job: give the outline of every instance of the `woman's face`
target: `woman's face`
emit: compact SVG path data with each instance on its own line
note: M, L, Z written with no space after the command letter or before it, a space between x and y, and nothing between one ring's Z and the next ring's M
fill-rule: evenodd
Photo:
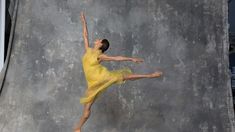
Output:
M101 41L102 43L102 40L100 39L96 39L94 43L97 48L100 48L102 45Z

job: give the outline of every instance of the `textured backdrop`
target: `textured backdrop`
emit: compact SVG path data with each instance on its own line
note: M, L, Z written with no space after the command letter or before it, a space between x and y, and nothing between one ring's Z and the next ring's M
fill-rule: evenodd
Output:
M111 70L127 66L137 73L150 73L160 68L164 73L163 77L156 79L146 79L135 81L130 81L120 86L114 85L98 98L92 108L92 113L84 128L85 132L234 132L232 103L228 65L228 43L227 0L111 0L20 0L14 42L9 66L0 101L0 132L71 132L74 125L79 121L83 108L79 100L86 88L86 83L82 69L81 58L84 52L84 46L82 36L82 29L80 21L80 11L86 12L91 47L95 38L107 38L112 45L106 54L139 57L146 61L140 65L130 62L108 62L102 63Z

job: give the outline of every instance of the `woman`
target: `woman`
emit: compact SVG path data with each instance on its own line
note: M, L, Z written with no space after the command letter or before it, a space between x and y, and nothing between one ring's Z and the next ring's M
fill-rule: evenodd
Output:
M87 79L88 88L86 89L85 96L80 99L80 103L84 104L84 109L83 114L78 125L75 130L75 132L81 132L81 128L87 120L89 118L91 111L91 107L98 95L104 91L110 86L113 84L121 84L125 83L126 80L134 80L144 78L151 78L160 77L162 74L162 72L156 72L149 74L134 74L128 67L117 70L109 71L107 68L100 64L101 62L106 61L132 61L137 63L142 62L143 62L143 60L139 58L135 58L119 56L109 56L103 53L109 48L109 41L106 39L96 39L94 43L94 47L92 48L89 47L88 34L86 22L86 20L83 11L81 14L81 19L83 26L83 35L85 46L86 51L82 58L83 68L85 75L86 81Z

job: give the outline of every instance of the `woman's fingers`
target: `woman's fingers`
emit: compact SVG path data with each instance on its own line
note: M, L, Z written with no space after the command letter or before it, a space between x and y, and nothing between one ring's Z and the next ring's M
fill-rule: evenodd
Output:
M143 59L139 58L134 58L133 61L137 63L145 61Z
M80 13L81 17L84 17L84 12L83 11Z
M138 61L136 62L143 62L144 60L140 58L135 59Z
M141 62L145 61L143 59L139 58L139 61Z
M83 10L80 15L82 21L84 22L85 20L85 16Z

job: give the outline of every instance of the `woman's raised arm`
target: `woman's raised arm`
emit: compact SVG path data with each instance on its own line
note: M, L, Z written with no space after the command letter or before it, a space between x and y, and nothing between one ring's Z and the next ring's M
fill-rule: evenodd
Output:
M81 18L83 29L83 36L85 47L86 51L87 50L89 46L89 42L88 35L87 25L84 13L82 11L81 14Z

